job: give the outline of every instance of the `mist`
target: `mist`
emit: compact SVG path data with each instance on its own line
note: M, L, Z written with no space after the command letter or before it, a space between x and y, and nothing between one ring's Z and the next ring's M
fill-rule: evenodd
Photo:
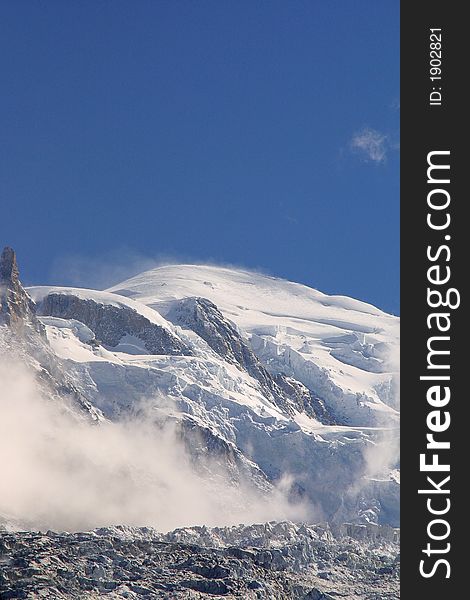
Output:
M286 498L285 482L268 497L259 493L247 482L236 487L230 481L228 475L208 462L203 470L211 475L201 476L191 466L190 459L172 425L157 428L146 416L118 423L105 422L94 424L78 419L56 401L42 397L32 373L17 364L2 364L0 368L0 455L2 459L0 498L0 520L14 521L29 529L77 531L118 524L154 527L161 531L198 524L212 526L265 521L273 519L303 519L307 507L289 504Z
M158 267L179 264L190 264L238 269L269 275L271 274L266 268L237 264L209 257L200 257L178 254L159 253L153 256L146 255L134 249L127 247L120 247L103 253L99 255L88 256L76 254L61 255L55 258L49 271L48 279L50 284L103 290L141 273ZM46 282L35 282L42 285Z

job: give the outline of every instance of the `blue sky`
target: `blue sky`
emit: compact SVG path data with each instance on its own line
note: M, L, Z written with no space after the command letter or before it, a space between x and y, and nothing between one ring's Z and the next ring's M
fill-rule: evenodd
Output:
M129 272L166 257L174 260L238 264L302 282L329 293L342 293L366 300L392 312L399 313L399 1L205 0L21 1L8 0L0 4L0 64L2 75L0 157L0 244L11 244L18 252L25 283L95 284L100 276L110 283L120 259Z

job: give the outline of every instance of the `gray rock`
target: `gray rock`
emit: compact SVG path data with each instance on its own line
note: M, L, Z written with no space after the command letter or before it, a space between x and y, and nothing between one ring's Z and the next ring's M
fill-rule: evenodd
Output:
M166 318L176 324L190 329L198 335L220 356L230 363L236 365L246 371L268 389L271 384L271 378L269 374L229 320L224 317L215 304L205 298L194 297L192 298L185 298L175 303Z
M118 345L122 337L126 335L134 336L141 339L149 354L162 355L191 355L192 351L178 338L165 328L153 323L145 317L130 307L101 304L90 299L83 299L68 293L62 293L52 292L43 299L39 306L39 314L67 319L76 319L91 329L99 341L112 348Z
M45 337L45 329L36 316L36 306L34 302L23 288L19 279L19 272L16 259L16 255L13 249L9 247L5 247L0 257L0 324L5 324L9 325L11 329L17 333L22 333L27 332L28 328L36 332Z
M206 527L187 528L163 534L148 528L117 527L101 529L86 533L53 533L41 534L30 532L0 533L0 598L36 598L72 599L95 598L105 594L108 598L150 598L175 599L202 598L298 600L332 600L337 597L352 600L378 598L399 599L398 568L394 562L398 549L398 544L386 540L358 539L333 535L328 526L299 525L275 522L248 526L238 526L210 529ZM334 583L315 574L315 566L321 556L334 573ZM359 563L353 567L336 559L352 548L359 558Z

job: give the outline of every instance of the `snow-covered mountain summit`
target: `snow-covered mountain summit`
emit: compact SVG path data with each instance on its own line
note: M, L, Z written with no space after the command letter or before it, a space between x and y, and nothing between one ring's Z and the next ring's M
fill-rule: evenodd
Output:
M260 516L246 517L261 519L283 517L269 512L270 498L279 493L307 508L305 513L315 519L373 521L398 524L398 368L399 320L366 303L340 296L329 296L300 284L244 270L195 265L170 265L147 271L104 291L62 287L34 287L27 290L32 313L42 328L38 334L20 342L23 360L57 383L53 390L71 389L97 425L123 422L146 406L144 417L156 422L175 423L195 471L207 478L229 478L229 498L264 497ZM218 514L210 524L226 524L240 518L240 510ZM0 328L0 350L9 351L12 344L6 321ZM198 524L183 518L170 526ZM128 524L159 524L132 521ZM96 522L94 526L113 524Z
M282 373L297 379L324 400L339 421L352 425L373 425L396 422L398 406L395 383L398 371L399 320L366 303L342 296L329 296L306 286L261 274L248 271L209 266L190 265L160 266L112 287L109 291L137 300L173 320L182 300L193 297L206 298L216 305L226 318L232 321L257 355L273 374Z

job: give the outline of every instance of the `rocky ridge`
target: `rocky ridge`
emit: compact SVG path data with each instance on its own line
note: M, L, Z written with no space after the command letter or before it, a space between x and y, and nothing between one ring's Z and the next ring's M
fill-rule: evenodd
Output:
M29 328L45 336L45 329L36 316L36 308L35 304L29 295L24 289L19 279L19 272L16 259L16 255L13 249L9 247L5 247L0 257L0 324L5 324L14 330L23 332Z
M203 527L181 529L165 534L146 528L115 527L98 529L87 533L19 533L5 532L0 534L0 597L5 600L16 598L46 598L69 599L106 597L110 598L215 599L332 600L340 597L346 600L395 600L399 598L398 531L385 527L343 525L333 530L327 525L311 526L283 522L210 529Z
M50 316L66 319L74 319L82 323L91 329L95 335L95 344L103 344L112 348L117 346L124 336L132 336L142 341L148 354L161 355L192 355L191 350L180 340L170 332L162 327L149 321L146 317L127 307L101 304L91 299L83 299L71 294L52 292L45 297L39 304L39 315Z

